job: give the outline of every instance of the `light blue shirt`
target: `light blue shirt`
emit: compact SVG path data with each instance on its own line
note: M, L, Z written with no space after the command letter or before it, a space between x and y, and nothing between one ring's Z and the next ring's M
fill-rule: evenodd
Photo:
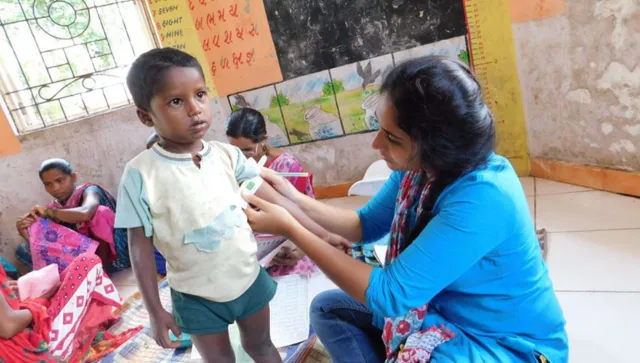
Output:
M147 237L152 237L154 245L167 261L167 280L172 289L218 302L232 301L242 295L254 282L261 270L256 255L257 245L245 215L241 208L242 201L239 191L240 183L258 175L259 171L255 164L247 161L238 148L217 142L207 143L203 141L203 149L197 154L200 158L199 167L195 164L191 153L177 154L163 149L158 144L140 154L128 163L123 174L119 193L115 224L116 228L132 228L143 227Z
M423 327L438 323L454 327L493 354L492 358L501 361L520 361L516 357L529 356L533 351L544 354L551 362L567 362L568 347L563 314L543 260L523 189L509 162L504 158L494 154L489 158L487 167L465 175L444 190L437 200L434 209L435 216L415 240L386 268L376 268L372 271L366 295L367 306L373 311L375 325L382 327L382 318L404 316L408 310L430 303L428 316ZM375 241L389 232L395 214L396 198L405 173L394 172L381 190L359 213L362 225L364 242ZM411 228L415 222L417 205L410 212Z

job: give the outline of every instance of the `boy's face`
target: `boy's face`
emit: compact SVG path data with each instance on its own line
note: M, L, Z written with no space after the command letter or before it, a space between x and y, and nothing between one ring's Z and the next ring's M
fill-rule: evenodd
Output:
M155 128L157 133L165 142L180 145L192 144L201 140L212 124L211 106L205 81L197 69L189 67L173 67L163 74L161 90L153 95L150 104L150 111L138 110L138 117L145 125Z

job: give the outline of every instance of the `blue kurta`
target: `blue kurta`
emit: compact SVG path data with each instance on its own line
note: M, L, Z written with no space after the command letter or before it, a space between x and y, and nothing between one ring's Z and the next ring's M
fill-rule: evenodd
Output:
M563 313L555 294L541 253L525 195L519 180L509 162L503 157L491 155L487 167L468 173L442 192L434 207L435 216L412 244L384 269L375 268L371 274L366 297L367 305L374 313L374 323L382 329L383 317L403 316L411 309L430 303L423 329L442 324L456 333L456 338L439 346L433 353L432 362L477 362L536 362L536 355L542 354L552 363L568 362L568 344ZM405 173L394 172L383 188L359 213L362 224L364 242L375 241L389 232L395 212L396 198ZM411 226L415 222L417 205L410 212Z

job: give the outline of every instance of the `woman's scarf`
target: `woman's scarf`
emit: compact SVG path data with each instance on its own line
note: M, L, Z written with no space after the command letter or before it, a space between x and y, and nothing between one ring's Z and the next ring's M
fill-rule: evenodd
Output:
M439 345L453 338L456 334L443 327L430 327L426 329L422 329L423 322L427 314L428 301L422 306L412 309L403 317L386 317L382 337L386 347L387 363L408 362L429 362L433 349ZM422 171L414 171L406 174L402 182L396 201L396 211L392 226L389 247L387 251L386 260L388 265L408 246L407 231L410 226L410 212L417 200L418 204L416 214L417 218L423 213L432 213L432 210L422 210L429 193L426 173Z

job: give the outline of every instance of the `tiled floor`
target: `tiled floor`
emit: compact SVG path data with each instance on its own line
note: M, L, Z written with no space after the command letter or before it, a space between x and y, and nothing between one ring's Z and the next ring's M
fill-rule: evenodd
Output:
M640 362L640 355L633 347L640 335L640 199L623 196L535 178L521 178L537 228L546 228L548 232L548 266L561 303L564 309L571 346L571 363L611 362L622 363ZM114 281L123 296L127 296L137 291L134 275L129 271L114 276ZM331 199L330 204L348 208L357 208L365 203L368 198Z
M570 342L570 363L612 362L628 363L640 361L639 355L633 347L640 335L640 199L623 196L535 178L523 178L522 182L534 213L537 228L546 228L549 233L547 264L565 315Z

